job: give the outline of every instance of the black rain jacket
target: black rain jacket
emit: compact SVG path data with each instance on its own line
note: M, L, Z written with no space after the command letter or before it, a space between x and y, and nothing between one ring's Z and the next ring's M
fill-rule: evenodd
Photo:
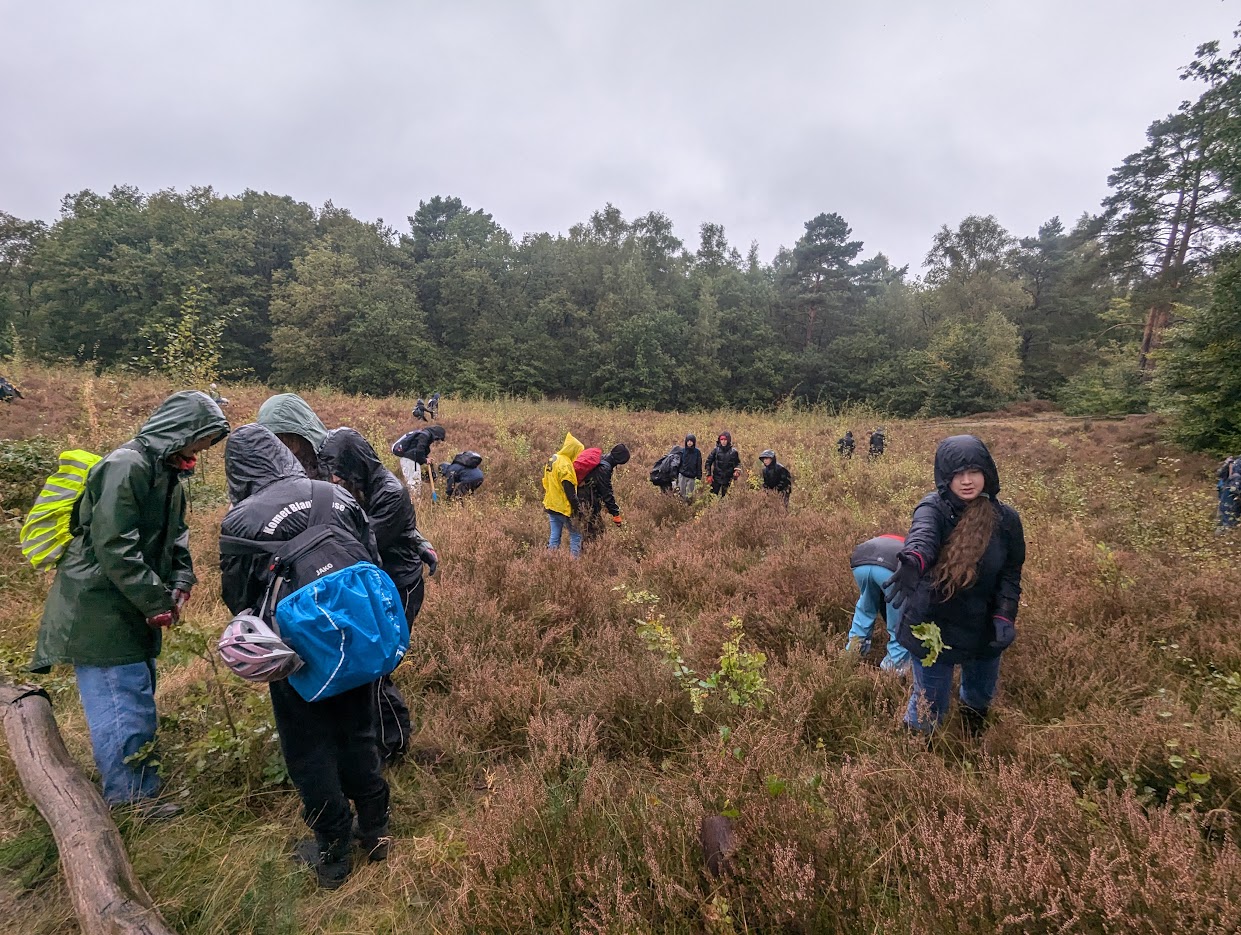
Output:
M225 473L230 501L234 504L221 523L221 535L257 540L286 541L305 531L315 487L324 486L331 488L334 499L333 516L337 523L366 547L377 565L379 560L364 511L345 490L326 481L312 481L289 449L265 427L254 423L239 428L231 435L225 449ZM222 598L232 614L256 607L268 585L269 555L220 555Z
M706 461L706 468L713 482L717 484L731 483L733 473L741 464L740 455L732 445L731 433L723 432L719 436L726 438L726 444L722 446L718 444L708 455Z
M345 481L361 494L361 504L366 513L383 568L399 589L406 589L422 579L422 561L418 552L423 540L417 529L416 514L407 488L391 471L384 467L371 445L355 429L345 427L333 430L320 452L320 458L331 473Z
M611 516L619 516L621 511L615 499L612 479L614 468L629 462L629 453L627 448L620 450L622 446L617 446L607 455L602 456L598 465L586 474L578 488L578 496L584 513L595 515L605 508Z
M1026 557L1026 543L1018 511L999 501L1000 479L993 458L981 440L968 434L946 438L937 448L934 472L937 491L926 496L916 507L902 554L915 554L923 569L923 585L913 607L904 609L897 640L920 659L927 651L909 629L926 620L939 625L943 642L952 648L942 653L941 660L954 663L993 656L999 652L988 645L995 637L992 618L999 615L1016 622L1020 597L1022 568ZM930 584L931 573L947 539L956 526L966 505L948 487L954 474L971 467L978 467L985 476L984 493L990 498L997 515L992 537L979 563L977 580L970 588L959 589L948 601Z
M773 490L785 494L790 493L792 489L792 478L788 468L774 460L770 466L764 466L762 476L765 489Z
M402 436L392 447L392 454L398 457L410 459L419 465L427 463L433 442L441 442L445 440L446 434L443 427L437 425L426 428L414 430Z
M681 462L678 475L688 478L701 480L703 475L703 463L701 451L697 444L696 435L690 434L685 437L685 444L682 449ZM692 446L688 443L694 442Z

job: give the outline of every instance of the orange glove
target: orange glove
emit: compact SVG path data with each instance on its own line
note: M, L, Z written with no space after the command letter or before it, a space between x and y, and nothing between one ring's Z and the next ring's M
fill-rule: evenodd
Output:
M619 526L623 524L623 517L620 515L616 515L612 517L612 521Z

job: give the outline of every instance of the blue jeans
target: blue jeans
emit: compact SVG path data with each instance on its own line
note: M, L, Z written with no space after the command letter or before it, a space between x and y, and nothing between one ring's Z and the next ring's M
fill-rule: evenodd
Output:
M156 675L154 659L143 662L116 666L75 666L76 682L89 729L95 761L101 776L104 800L110 805L117 805L155 796L160 788L157 758L151 755L129 762L125 762L156 739L157 720L154 696Z
M905 717L905 724L911 728L928 734L942 724L947 716L951 699L951 691L955 664L940 660L927 668L915 659L912 664L913 688ZM962 705L980 713L985 713L991 705L997 688L1001 656L969 660L961 663L960 700ZM926 711L919 711L919 697L925 698Z
M879 565L862 565L852 570L860 591L847 641L847 646L855 639L862 641L865 646L869 646L873 626L879 611L883 610L888 636L888 642L885 657L881 665L883 669L898 671L911 663L911 653L897 642L897 632L902 612L885 604L882 586L891 576L893 572Z
M547 510L550 529L548 544L548 550L557 551L560 547L563 532L567 530L569 534L569 546L571 556L575 558L580 555L582 543L582 534L569 517L551 510Z

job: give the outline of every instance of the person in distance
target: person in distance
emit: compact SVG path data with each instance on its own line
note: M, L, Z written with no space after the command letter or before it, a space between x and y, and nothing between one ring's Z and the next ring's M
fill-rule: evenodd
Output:
M620 526L624 520L615 498L613 486L613 473L615 468L630 462L630 452L625 444L616 444L607 455L601 457L598 464L586 474L579 484L579 501L585 520L585 535L588 540L593 540L603 533L602 511L606 509L615 525Z
M681 452L681 459L678 471L677 484L678 491L683 500L689 501L692 497L698 484L703 476L703 463L701 451L697 445L695 434L686 434Z
M576 558L580 556L582 541L580 525L574 523L574 518L582 516L577 491L577 478L573 463L574 459L584 450L584 445L571 434L567 432L563 446L547 461L542 481L545 493L543 504L548 517L549 529L548 549L554 552L559 550L564 531L569 533L569 548L571 557Z
M775 491L782 496L786 509L788 506L792 488L792 481L791 474L785 466L779 463L774 450L768 449L761 453L759 460L763 465L762 480L764 489Z
M717 446L708 454L705 465L707 473L710 478L710 486L712 494L722 497L726 496L732 482L740 476L740 455L733 446L731 433L724 431L717 437Z

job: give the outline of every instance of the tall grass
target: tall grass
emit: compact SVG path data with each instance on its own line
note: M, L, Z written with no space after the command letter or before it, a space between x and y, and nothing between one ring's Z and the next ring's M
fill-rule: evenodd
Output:
M397 681L413 702L421 744L447 754L432 770L409 763L391 772L397 845L388 863L361 867L340 892L322 893L284 857L300 829L295 795L282 782L264 694L234 679L224 682L237 733L226 725L212 670L200 653L224 624L213 547L224 505L198 499L190 522L201 581L184 628L168 642L159 694L168 781L190 808L170 825L121 827L138 871L172 923L185 933L282 932L1232 932L1241 927L1241 866L1235 838L1241 783L1241 572L1236 538L1213 537L1209 464L1160 445L1148 419L1112 423L988 418L975 427L997 456L1007 497L1022 511L1030 547L1017 643L1005 656L995 726L978 742L966 740L955 720L930 749L910 743L898 724L906 688L877 667L883 636L865 661L842 652L856 591L846 561L858 540L905 528L911 507L930 487L934 442L971 424L888 423L889 455L878 463L837 460L834 440L851 426L861 443L875 416L798 410L689 416L601 411L562 403L444 401L448 440L433 461L470 447L485 455L486 486L464 505L419 503L420 523L443 559ZM569 429L588 444L628 443L635 461L615 474L626 525L590 545L580 563L547 553L539 483L543 462ZM30 368L23 383L32 399L1 412L4 437L121 441L172 386L104 375L91 386L95 429L76 373ZM0 927L26 934L73 930L62 882L46 868L46 835L6 760L0 766L0 891L9 893ZM706 441L730 429L752 476L759 450L772 446L796 475L791 512L743 481L726 500L679 504L646 483L648 465L689 430ZM652 594L691 669L714 672L733 617L744 621L746 647L765 652L766 704L693 706L665 660L646 648L626 593ZM0 667L14 676L32 644L46 580L21 568L11 522L0 540ZM410 402L307 393L327 425L352 424L378 443L404 432ZM719 879L707 873L697 835L703 816L733 815L738 845ZM47 679L70 749L87 765L90 750L71 678L57 672ZM267 391L257 386L229 386L233 422L250 420Z

